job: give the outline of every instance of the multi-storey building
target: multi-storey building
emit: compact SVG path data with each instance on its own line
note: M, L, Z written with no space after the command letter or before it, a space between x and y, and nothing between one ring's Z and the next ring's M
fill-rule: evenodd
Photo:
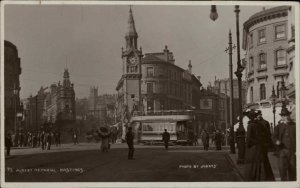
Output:
M87 114L89 118L95 120L101 124L111 124L115 123L115 118L116 114L115 109L116 111L116 105L117 95L113 94L109 94L99 95L98 92L98 88L96 87L91 87L90 90L90 95L88 99L88 114Z
M246 58L247 63L246 70L246 74L248 84L247 99L248 104L267 101L271 95L273 86L275 87L276 95L279 96L282 79L287 83L290 75L290 65L288 62L286 50L289 48L288 39L288 12L290 8L289 6L280 6L274 8L264 9L250 17L244 24L243 48L246 52Z
M131 122L131 118L136 111L138 111L144 115L152 115L158 112L164 112L172 110L178 111L187 109L200 110L199 97L201 84L199 79L192 73L192 66L190 61L186 70L176 65L173 55L166 46L163 52L153 53L147 53L143 56L142 50L137 50L137 41L138 35L136 31L131 8L129 12L128 31L125 36L126 42L126 49L122 50L123 68L123 74L116 88L118 93L117 108L117 119L122 122L123 132L123 137L127 126ZM141 128L137 125L136 129Z
M25 127L29 130L38 130L46 123L55 123L65 121L72 122L76 120L75 97L74 84L70 82L70 77L69 73L67 69L65 69L63 79L63 83L58 82L58 84L51 84L50 87L41 87L37 94L34 96L30 96L26 101L24 105L25 123Z
M168 110L176 110L189 109L199 107L199 103L197 99L199 95L201 84L198 78L194 77L196 76L192 74L192 67L191 62L189 62L187 71L178 66L174 62L173 53L168 50L166 46L163 52L159 53L146 53L142 61L142 70L141 91L143 103L144 111L146 112Z
M17 115L21 110L20 106L20 95L19 95L21 87L20 86L20 79L19 79L21 72L21 63L20 58L18 55L18 51L16 46L10 42L5 40L4 43L4 81L5 89L4 93L5 97L5 131L17 131L19 127L19 123Z
M220 116L218 117L223 117L219 124L229 124L230 122L230 112L229 114L230 108L230 91L231 93L230 79L216 79L214 83L214 93L218 95L221 100L220 103L224 103L224 105L228 107L226 108L220 108L219 110ZM237 79L233 79L233 124L234 124L238 121L237 118L239 114L239 98L238 91L239 93L238 86L238 81ZM242 94L243 106L246 105L247 84L247 83L248 82L244 81L242 83ZM227 99L227 100L224 99L228 98Z

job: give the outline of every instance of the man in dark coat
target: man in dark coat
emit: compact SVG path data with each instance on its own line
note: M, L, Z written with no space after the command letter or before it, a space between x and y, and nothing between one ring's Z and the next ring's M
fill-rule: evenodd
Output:
M170 135L167 131L167 129L164 130L166 131L162 134L162 138L164 142L165 148L167 151L168 149L168 143L170 139Z
M206 130L203 130L202 134L201 135L202 141L204 148L204 150L208 150L209 146L209 135Z
M281 120L279 124L275 127L274 136L275 143L279 150L279 156L278 160L280 176L281 176L281 181L296 181L296 127L295 122L292 121L290 117L291 112L290 112L284 107L283 107L280 114L281 116Z
M128 158L129 160L133 160L134 158L133 159L134 149L134 143L133 145L134 137L134 133L132 131L132 127L129 127L125 137L129 150L128 153Z
M215 140L216 150L221 150L222 139L222 135L219 131L218 128L215 133Z
M12 146L12 140L11 135L12 134L8 133L5 138L5 144L7 152L7 156L10 156L10 149Z

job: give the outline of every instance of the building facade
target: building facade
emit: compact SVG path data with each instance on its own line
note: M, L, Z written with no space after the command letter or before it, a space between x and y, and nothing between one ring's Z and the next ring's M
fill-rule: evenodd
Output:
M20 119L17 115L18 113L22 111L20 103L20 89L21 91L20 82L20 76L22 71L21 66L21 62L20 58L18 54L18 51L16 46L10 42L5 40L4 43L4 79L5 89L4 93L5 97L5 131L18 131L20 123L19 119Z
M88 110L87 117L90 119L97 120L95 121L103 125L106 124L111 125L115 123L116 113L116 107L117 95L115 94L109 94L99 95L98 92L98 87L91 87L90 90L90 95L88 99Z
M164 51L160 53L146 53L142 61L142 69L141 90L143 105L143 109L145 113L150 112L156 111L173 110L183 110L194 109L199 108L199 102L198 98L200 90L201 84L198 78L194 77L196 76L192 74L192 66L190 61L188 65L188 69L183 69L174 63L173 53L168 50L166 45Z
M248 84L247 99L248 104L267 101L271 95L273 86L275 87L276 95L279 96L279 91L282 80L288 82L290 74L290 65L288 62L286 50L289 48L288 40L288 12L290 8L289 6L282 6L269 9L265 9L253 15L244 23L243 48L246 52L246 56L245 58L247 63L246 70L246 76Z

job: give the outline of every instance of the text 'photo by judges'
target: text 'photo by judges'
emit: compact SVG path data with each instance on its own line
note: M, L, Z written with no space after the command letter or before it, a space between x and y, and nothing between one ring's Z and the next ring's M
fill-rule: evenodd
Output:
M30 1L6 0L1 2L1 114L1 187L9 188L16 187L75 187L145 187L150 188L173 187L300 187L299 156L299 117L299 71L299 3L290 1L136 1L76 1L44 0Z

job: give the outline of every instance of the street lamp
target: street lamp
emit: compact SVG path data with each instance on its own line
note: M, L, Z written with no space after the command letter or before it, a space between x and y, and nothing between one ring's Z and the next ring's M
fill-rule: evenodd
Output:
M271 102L273 107L273 119L274 117L273 122L273 126L275 129L275 125L276 121L275 118L276 107L276 103L277 97L275 93L274 85L273 84L272 93L270 97ZM274 130L273 127L272 130Z
M237 46L237 69L235 73L238 79L239 108L239 126L237 130L237 137L236 135L237 140L238 154L238 158L237 163L244 163L245 149L245 130L243 124L243 113L242 94L242 73L244 69L244 68L241 64L240 54L240 50L239 21L239 14L240 10L239 9L239 5L235 5L235 9L234 11L236 14L236 26ZM210 16L213 21L218 18L215 5L211 5L211 14Z
M280 90L282 106L282 108L286 108L286 101L287 103L286 98L286 93L288 89L287 88L285 85L285 82L283 76L282 79Z

